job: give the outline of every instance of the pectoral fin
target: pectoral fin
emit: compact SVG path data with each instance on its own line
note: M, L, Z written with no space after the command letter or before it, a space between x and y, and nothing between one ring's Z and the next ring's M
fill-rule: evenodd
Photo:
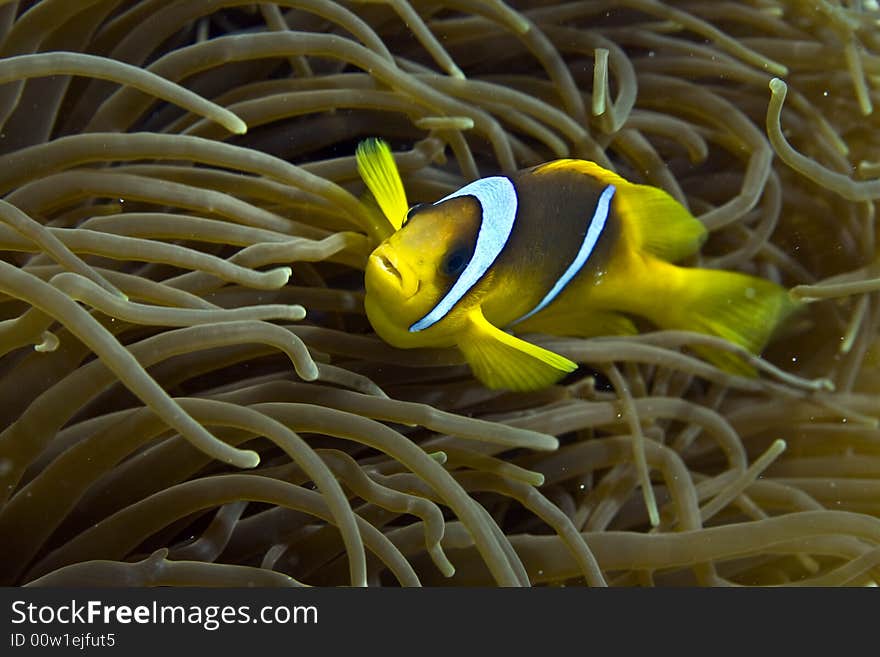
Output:
M535 390L549 386L577 368L576 363L560 355L515 337L496 327L486 320L479 307L469 313L467 326L458 344L476 377L489 388L522 391Z
M399 230L407 213L408 206L403 184L391 151L387 143L379 139L372 138L363 141L357 146L356 156L358 171L387 219L395 231Z

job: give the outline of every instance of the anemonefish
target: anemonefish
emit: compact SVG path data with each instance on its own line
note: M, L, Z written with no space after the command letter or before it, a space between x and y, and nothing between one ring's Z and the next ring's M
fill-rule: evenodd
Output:
M786 290L770 281L740 273L672 265L698 251L706 237L705 226L662 189L630 182L592 162L572 159L554 161L513 173L479 179L433 203L409 206L389 147L381 140L362 141L357 150L359 172L395 231L370 254L365 273L365 310L378 336L398 348L457 346L478 379L489 387L522 391L550 386L578 367L574 361L512 335L530 333L585 337L638 333L632 317L643 318L660 328L692 330L719 336L758 354L793 307ZM694 348L700 355L730 372L749 373L751 369L737 356L719 349Z

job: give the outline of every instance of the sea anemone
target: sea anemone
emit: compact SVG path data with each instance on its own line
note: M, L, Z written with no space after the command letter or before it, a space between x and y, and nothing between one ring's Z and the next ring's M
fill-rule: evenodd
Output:
M657 1L294 0L254 4L231 0L0 0L0 502L0 583L8 585L773 585L860 585L880 579L880 276L875 213L880 192L880 11L875 0ZM360 139L379 136L391 143L410 199L432 201L474 179L563 157L584 158L670 192L706 224L711 236L694 265L748 272L784 284L806 306L760 359L718 338L678 331L584 340L546 336L534 339L581 364L563 383L534 393L492 392L477 382L456 350L396 350L375 337L363 311L363 270L368 254L390 230L367 205L353 154ZM692 348L708 345L747 357L759 376L737 377L702 360Z

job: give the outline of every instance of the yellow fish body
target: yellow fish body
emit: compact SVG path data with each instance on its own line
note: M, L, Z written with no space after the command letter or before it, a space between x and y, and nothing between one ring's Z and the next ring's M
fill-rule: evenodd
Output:
M696 252L705 240L706 230L684 207L659 188L631 183L594 163L571 159L555 161L507 175L480 179L432 204L420 204L408 210L394 162L385 142L370 139L359 146L358 161L362 176L396 231L371 253L365 275L367 316L380 338L399 348L456 346L461 350L477 378L492 389L531 390L551 385L576 368L575 362L510 334L535 332L580 337L637 333L630 316L643 317L660 328L692 330L721 336L758 354L777 326L794 308L785 290L770 281L734 272L681 267L672 264ZM747 374L751 369L733 354L705 348L697 352L724 369Z

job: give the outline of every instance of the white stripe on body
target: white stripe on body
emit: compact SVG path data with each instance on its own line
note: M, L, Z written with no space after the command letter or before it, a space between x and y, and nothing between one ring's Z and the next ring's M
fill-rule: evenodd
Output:
M616 190L613 185L608 185L601 193L584 238L577 254L563 274L559 277L550 290L538 304L527 313L509 324L511 326L523 321L542 310L554 300L582 269L590 257L605 226L610 210L610 204Z

